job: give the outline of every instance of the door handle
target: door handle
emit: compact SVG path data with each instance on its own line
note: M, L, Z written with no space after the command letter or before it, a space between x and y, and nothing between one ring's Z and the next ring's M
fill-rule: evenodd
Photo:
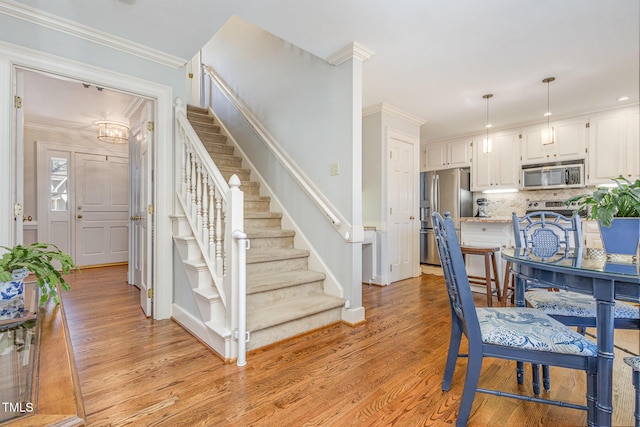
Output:
M27 221L31 222L33 218L31 217L33 216L28 215L30 216L23 216L23 222Z
M143 219L142 218L142 216L134 215L135 216L131 216L130 219L134 221L139 220Z
M414 220L415 218L412 214L409 218L410 220Z
M78 214L77 217L78 219L82 219L83 217L83 215L82 214Z

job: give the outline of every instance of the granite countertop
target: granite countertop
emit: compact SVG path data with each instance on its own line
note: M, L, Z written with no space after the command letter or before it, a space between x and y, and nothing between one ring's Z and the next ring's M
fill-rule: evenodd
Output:
M512 217L500 216L496 216L494 217L461 217L460 220L461 222L476 223L512 223Z

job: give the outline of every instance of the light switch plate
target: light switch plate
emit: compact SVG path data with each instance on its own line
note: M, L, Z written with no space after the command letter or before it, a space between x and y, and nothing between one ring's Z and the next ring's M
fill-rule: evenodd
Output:
M339 175L339 163L332 163L330 166L330 175L332 176Z

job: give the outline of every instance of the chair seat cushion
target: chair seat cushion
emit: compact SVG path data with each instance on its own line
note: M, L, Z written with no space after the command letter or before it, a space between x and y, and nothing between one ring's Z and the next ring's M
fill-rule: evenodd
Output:
M634 356L632 357L626 357L623 359L626 364L630 366L631 366L634 371L640 371L640 356Z
M597 347L593 342L540 311L532 308L517 307L513 308L477 308L476 310L481 330L483 343L532 350L545 351L566 354L573 354L587 356L597 356Z
M597 305L595 300L592 296L570 291L549 291L545 289L537 289L525 292L525 299L532 307L542 311L547 314L552 315L583 317L596 317L596 311ZM622 319L640 319L640 307L635 305L620 301L616 301L614 309L614 317Z

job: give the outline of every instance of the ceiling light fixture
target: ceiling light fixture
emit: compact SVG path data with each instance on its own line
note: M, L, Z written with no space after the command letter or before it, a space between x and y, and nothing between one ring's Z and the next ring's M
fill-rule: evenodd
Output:
M554 128L550 126L550 117L552 113L550 109L550 83L554 81L556 77L548 77L542 80L542 82L547 84L547 112L543 115L547 117L547 129L543 129L541 133L541 141L543 145L553 144L555 140L555 135Z
M486 99L487 103L486 110L486 136L483 142L483 153L488 153L492 151L492 142L489 136L489 130L492 126L489 120L489 99L493 97L493 94L485 94L482 99Z
M115 144L123 144L129 142L129 126L120 123L109 121L96 121L97 129L97 138L98 140Z

